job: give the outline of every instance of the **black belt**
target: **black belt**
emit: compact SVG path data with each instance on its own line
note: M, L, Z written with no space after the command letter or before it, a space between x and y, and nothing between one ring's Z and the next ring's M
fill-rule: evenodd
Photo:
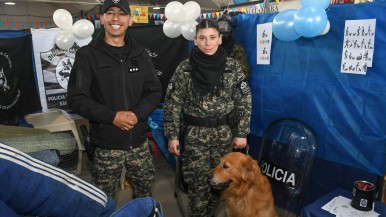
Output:
M234 111L233 111L228 114L224 116L217 118L203 118L195 117L190 115L186 115L186 124L189 125L197 126L210 127L216 127L226 125L233 126L237 123L237 119Z

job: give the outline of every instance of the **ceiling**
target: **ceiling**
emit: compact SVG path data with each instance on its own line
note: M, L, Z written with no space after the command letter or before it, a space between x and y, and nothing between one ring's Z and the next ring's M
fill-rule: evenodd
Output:
M83 6L90 5L88 6L95 5L102 5L104 0L0 0L0 2L10 1L19 2L23 2L34 3L32 2L41 3L49 3L68 4L85 5ZM233 4L233 0L197 0L196 2L199 4L202 12L215 11L221 10L222 5L223 6L227 6L229 4ZM172 0L129 0L129 3L136 5L147 6L153 6L156 2L157 1L161 8L163 8ZM192 0L176 0L183 4Z

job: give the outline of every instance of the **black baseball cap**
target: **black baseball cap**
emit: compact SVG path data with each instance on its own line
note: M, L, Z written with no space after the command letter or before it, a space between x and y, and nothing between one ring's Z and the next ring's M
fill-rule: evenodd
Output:
M102 12L103 13L104 13L111 7L118 7L122 9L125 13L130 15L131 13L131 12L128 1L126 0L105 0L103 5Z

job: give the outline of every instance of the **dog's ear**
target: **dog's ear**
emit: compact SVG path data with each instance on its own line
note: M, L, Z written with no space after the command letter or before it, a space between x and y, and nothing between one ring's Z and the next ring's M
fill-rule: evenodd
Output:
M243 168L244 168L242 173L242 177L246 182L250 182L256 180L257 176L262 173L261 172L256 160L251 159L253 158L247 158L249 159L244 162L243 163Z

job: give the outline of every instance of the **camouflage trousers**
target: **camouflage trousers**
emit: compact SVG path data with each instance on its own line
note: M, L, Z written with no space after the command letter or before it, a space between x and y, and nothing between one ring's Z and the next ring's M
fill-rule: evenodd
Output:
M120 178L122 171L124 165L128 173L129 173L133 190L133 199L141 197L152 196L152 188L155 178L155 170L148 143L147 141L140 146L127 150L112 150L97 148L95 150L93 163L91 168L92 184L104 191L106 194L114 199L116 191L120 183Z
M213 207L218 199L218 193L216 194L210 186L208 181L209 175L211 170L216 167L223 155L232 151L232 136L231 129L227 126L220 126L215 128L211 128L195 126L188 126L185 138L182 156L182 172L184 177L184 181L189 185L188 190L188 196L189 200L188 211L190 217L208 217L212 211Z

